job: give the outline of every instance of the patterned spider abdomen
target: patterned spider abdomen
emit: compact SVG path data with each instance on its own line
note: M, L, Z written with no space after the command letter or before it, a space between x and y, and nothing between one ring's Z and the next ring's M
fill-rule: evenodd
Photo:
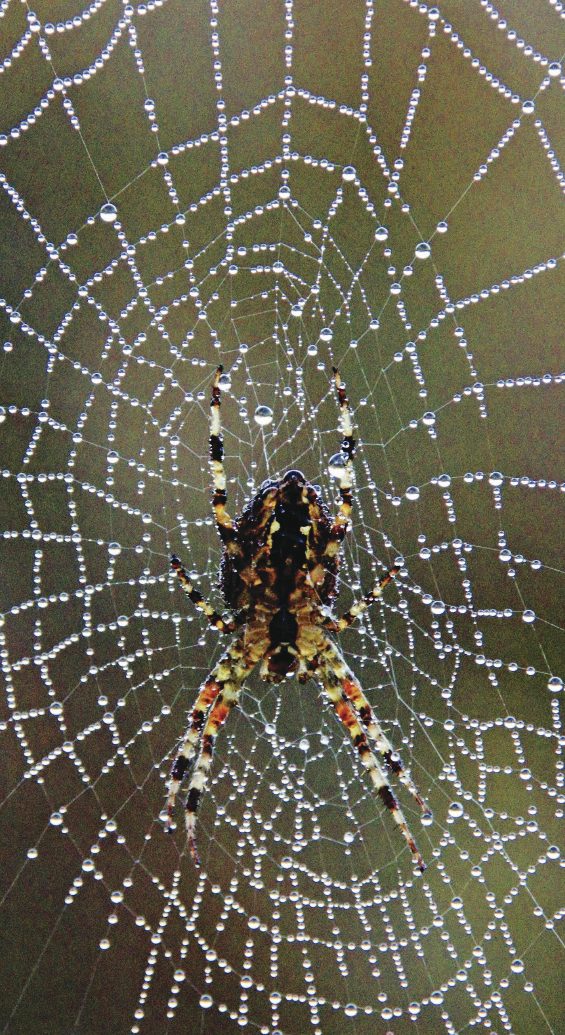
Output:
M293 642L292 630L293 612L305 612L330 604L336 593L339 547L327 507L316 490L299 470L288 471L280 480L267 480L245 508L235 524L233 542L226 544L221 566L220 587L228 606L235 611L274 613L282 612L270 631L272 639L278 642Z

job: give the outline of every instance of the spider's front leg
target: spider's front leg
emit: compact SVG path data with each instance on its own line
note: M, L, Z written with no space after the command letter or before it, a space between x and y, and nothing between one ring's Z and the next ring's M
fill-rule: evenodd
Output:
M424 872L426 866L411 834L403 814L382 768L368 743L366 734L362 728L353 706L343 691L335 672L330 664L319 666L318 673L322 689L331 701L338 717L348 731L361 760L368 772L371 780L384 805L391 813L393 819L399 828L409 847L421 872Z
M245 677L249 674L266 648L266 644L249 643L241 636L225 652L203 685L190 715L188 728L178 754L174 761L168 786L168 802L169 824L178 790L200 743L200 752L189 785L185 807L188 846L195 864L199 865L194 834L197 809L210 772L215 740L219 730L226 720L232 708L237 704Z
M375 742L379 752L389 768L412 795L420 807L424 816L431 816L429 807L420 794L409 773L404 769L401 759L386 736L354 673L346 663L338 647L328 639L323 654L325 661L337 679L345 695L352 704L369 737Z

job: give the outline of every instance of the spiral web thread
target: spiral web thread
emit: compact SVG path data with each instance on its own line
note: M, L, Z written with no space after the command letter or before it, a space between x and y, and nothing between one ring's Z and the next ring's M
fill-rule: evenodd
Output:
M122 8L99 1L58 21L6 0L1 9L4 37L1 178L3 193L2 527L3 813L3 928L18 953L7 953L1 1030L13 1033L43 1029L60 1032L232 1032L244 1026L263 1035L344 1032L559 1032L562 1019L558 979L564 968L562 691L564 586L560 529L565 486L559 422L563 380L558 311L563 295L563 4L533 5L518 24L483 1L462 10L394 0L367 5L239 4L152 2ZM163 831L165 780L197 688L220 654L218 638L190 608L168 568L173 550L215 606L220 548L211 515L207 446L209 385L218 361L224 364L222 407L230 513L236 515L264 478L299 466L335 505L327 463L339 444L331 365L346 379L358 435L353 527L344 550L337 612L342 613L400 557L401 570L382 598L340 642L385 728L435 814L423 827L408 795L399 796L428 867L423 877L372 794L345 733L313 685L266 687L254 674L220 738L197 829L202 868L196 872L185 850L181 805L170 838Z

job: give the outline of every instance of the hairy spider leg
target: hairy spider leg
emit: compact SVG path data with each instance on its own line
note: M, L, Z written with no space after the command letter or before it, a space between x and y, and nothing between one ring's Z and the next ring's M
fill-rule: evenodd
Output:
M331 666L327 664L318 670L318 676L322 689L328 697L339 719L346 728L378 794L402 833L420 869L423 873L426 867L407 825L406 821L385 774L376 757L371 750L365 733L360 724L354 709L344 692Z
M197 746L200 740L206 716L219 693L222 685L217 677L226 656L225 654L213 671L207 678L201 688L197 698L189 715L189 723L179 751L173 763L168 784L168 816L167 829L170 830L173 809L177 795L184 777L196 752Z
M225 543L234 543L234 536L235 532L232 520L227 513L225 509L227 498L226 477L223 463L224 453L220 414L221 403L220 398L221 392L219 386L223 368L220 364L217 369L213 383L210 407L210 460L213 477L213 505L219 534Z
M377 748L390 770L394 773L415 799L425 816L431 815L428 805L421 796L408 771L404 769L401 759L386 736L358 680L345 661L336 645L329 640L323 651L325 662L334 674L345 694L354 707L369 736L375 743Z
M378 599L382 596L382 591L384 588L400 570L398 567L393 567L381 580L376 586L359 601L353 605L351 609L339 618L327 618L323 623L325 627L337 632L340 632L349 627L356 619L361 614L365 611Z
M200 741L200 751L190 781L185 805L187 838L190 852L195 864L199 865L194 833L197 809L211 769L214 744L219 730L238 701L244 680L267 648L267 642L255 642L247 644L242 636L234 641L222 657L206 681L194 706L188 731L173 767L169 787L169 816L172 811L180 783L196 750L196 746ZM212 706L206 720L206 712Z
M193 584L179 558L172 554L171 561L171 567L178 577L184 591L194 604L196 608L206 616L211 626L216 628L221 632L229 632L234 631L237 627L237 623L234 619L224 618L205 600L200 592L194 588Z
M353 434L353 423L344 384L341 379L339 372L334 366L333 372L340 408L340 429L343 435L341 446L341 452L346 456L346 463L336 476L339 484L340 502L334 524L334 532L341 540L347 531L349 524L352 508L352 487L354 478L353 461L356 443Z

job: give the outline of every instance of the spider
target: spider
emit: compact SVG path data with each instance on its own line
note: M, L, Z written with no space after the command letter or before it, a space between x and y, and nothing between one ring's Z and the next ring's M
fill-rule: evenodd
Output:
M295 675L301 684L315 677L346 728L375 789L403 835L421 872L425 866L377 754L410 792L426 815L428 808L383 731L359 683L330 634L343 631L381 596L384 587L400 569L394 567L340 619L332 613L331 604L336 595L340 548L350 525L355 444L351 414L343 382L336 367L333 373L340 408L341 452L330 459L329 471L338 483L340 502L333 520L317 486L310 484L299 470L289 470L278 480L266 480L235 522L226 513L227 498L220 419L220 380L223 367L218 367L213 384L210 411L210 455L214 489L213 506L223 550L220 572L220 587L231 617L220 616L194 586L180 560L173 554L170 563L188 597L220 633L239 632L203 683L188 718L188 726L171 771L168 787L168 830L178 790L198 750L185 804L188 846L195 864L199 865L195 839L196 812L210 772L216 735L239 699L245 679L259 662L262 679L273 684Z

